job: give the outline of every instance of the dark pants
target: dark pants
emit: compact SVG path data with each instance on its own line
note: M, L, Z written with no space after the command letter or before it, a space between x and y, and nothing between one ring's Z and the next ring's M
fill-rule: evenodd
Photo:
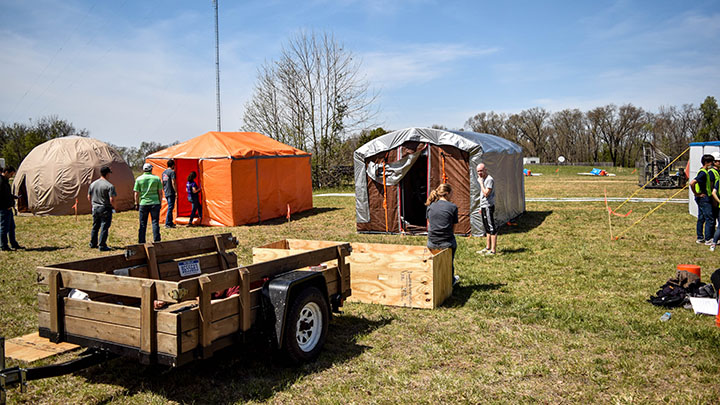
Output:
M196 216L196 214L198 218L202 219L202 206L198 197L197 194L193 194L189 199L191 203L192 207L192 209L188 224L191 225L193 224L193 221Z
M139 222L138 243L145 243L146 230L147 226L148 214L151 216L153 237L153 241L157 242L161 241L159 222L160 210L161 204L155 204L151 205L139 205Z
M714 220L712 212L712 207L710 197L706 196L707 197L697 197L695 198L698 208L698 218L696 226L697 240L710 240L713 238L714 224ZM702 234L704 229L704 235Z
M0 209L0 231L1 241L2 247L9 248L11 244L13 246L18 246L15 236L15 227L14 214L12 208L6 209Z
M112 221L112 207L97 206L93 206L92 210L93 220L90 243L91 247L98 247L98 231L100 236L99 247L107 247L108 232Z
M483 224L486 234L493 235L497 235L497 230L495 226L495 220L494 216L495 206L489 206L491 207L481 208L481 216Z
M174 196L166 196L167 207L167 211L165 223L166 226L174 224L173 223L173 211L175 207L176 197L176 196L172 195Z

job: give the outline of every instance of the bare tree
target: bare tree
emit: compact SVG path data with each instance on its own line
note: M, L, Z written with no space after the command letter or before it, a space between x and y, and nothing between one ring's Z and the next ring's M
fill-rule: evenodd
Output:
M253 98L247 104L243 119L246 129L264 133L280 141L302 149L312 151L314 165L326 166L330 161L334 151L341 145L344 137L349 133L370 125L376 114L373 104L378 95L370 91L368 82L361 76L359 62L330 34L302 33L288 40L278 61L268 62L259 70Z
M571 162L587 162L592 161L597 154L598 142L592 137L588 131L584 114L578 109L566 109L553 114L550 119L550 127L552 132L551 139L552 149L557 156L551 157L554 158L561 155L565 157Z
M505 114L499 114L492 111L489 113L482 112L470 118L466 121L465 126L470 128L473 132L484 133L504 137L505 128L504 128L507 117Z
M528 151L531 155L539 157L543 159L547 159L546 150L549 145L549 131L547 125L550 114L546 109L535 107L528 110L524 110L517 116L519 125L517 127L521 139L525 142Z
M602 140L610 159L616 165L622 165L634 162L641 144L647 137L649 133L647 114L640 108L627 104L620 107L611 104L603 107L598 107L588 112L587 117L591 131L596 138Z

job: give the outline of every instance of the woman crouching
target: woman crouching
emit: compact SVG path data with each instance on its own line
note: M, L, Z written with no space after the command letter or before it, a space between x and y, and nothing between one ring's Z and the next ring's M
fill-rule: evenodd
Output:
M458 209L456 205L449 201L452 194L451 184L443 183L430 193L426 202L426 217L428 221L428 238L427 247L430 249L440 249L451 248L452 254L452 281L453 285L457 283L460 277L454 275L454 257L457 245L454 233L454 224L458 223Z

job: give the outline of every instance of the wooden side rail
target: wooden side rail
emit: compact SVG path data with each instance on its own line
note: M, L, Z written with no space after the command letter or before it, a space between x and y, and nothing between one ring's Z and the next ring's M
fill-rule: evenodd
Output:
M188 257L207 253L218 252L218 244L224 249L235 249L238 245L238 240L230 233L215 235L210 235L192 238L152 243L154 249L157 262L160 263L184 257ZM139 260L145 261L148 257L144 244L126 246L125 258L130 261Z

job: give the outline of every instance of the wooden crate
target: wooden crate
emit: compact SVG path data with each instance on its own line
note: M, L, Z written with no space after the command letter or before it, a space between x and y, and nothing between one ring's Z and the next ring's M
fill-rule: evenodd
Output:
M352 251L347 260L350 265L350 286L352 293L348 301L372 303L405 307L433 309L440 305L452 292L451 267L452 257L450 249L434 251L422 246L361 243L350 243ZM258 263L309 250L337 245L342 242L319 241L288 239L259 247L253 248L253 262ZM328 266L334 266L335 262L328 262Z
M306 253L291 258L238 268L235 254L224 251L237 246L237 241L230 233L174 241L128 246L125 253L80 261L38 267L38 282L49 290L38 294L40 335L56 342L65 341L89 347L102 347L122 355L135 358L145 364L154 363L178 366L198 358L207 358L216 350L242 340L242 334L249 330L259 315L262 285L264 280L280 273L304 267L317 262L341 258L340 267L334 266L323 271L330 295L339 293L345 296L349 293L348 283L343 286L343 274L350 274L342 257L348 254L349 245L339 246ZM179 273L179 262L197 258L202 274L183 278ZM240 295L212 300L212 293L239 286ZM71 287L89 293L91 301L68 298ZM159 299L170 304L166 309L155 310L152 303Z

